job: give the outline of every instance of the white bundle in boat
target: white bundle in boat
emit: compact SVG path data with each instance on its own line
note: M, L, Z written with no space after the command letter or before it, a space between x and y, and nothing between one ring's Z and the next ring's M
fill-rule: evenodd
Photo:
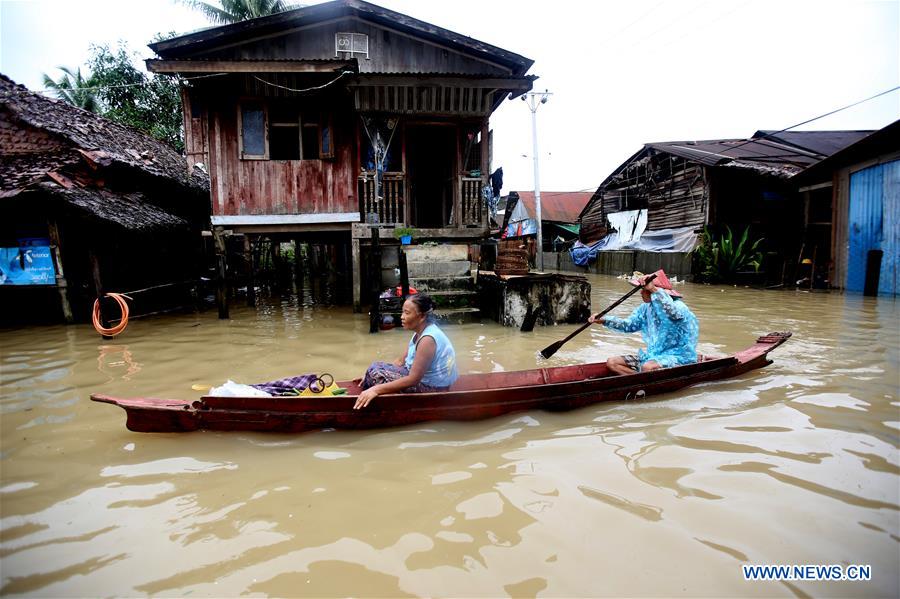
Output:
M220 397L272 397L269 393L255 388L249 385L236 383L228 379L222 386L211 388L208 395Z

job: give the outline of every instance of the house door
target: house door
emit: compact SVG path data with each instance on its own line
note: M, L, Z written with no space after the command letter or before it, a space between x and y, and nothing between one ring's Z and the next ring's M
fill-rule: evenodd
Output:
M411 125L406 128L406 154L409 191L410 220L412 225L421 228L437 228L449 226L454 199L454 188L456 165L456 152L455 127L434 125Z
M876 282L879 294L898 294L898 254L900 250L900 175L900 160L884 163L851 174L849 194L849 249L846 288L851 291L864 291L867 282L873 289ZM878 268L872 269L870 261L880 258ZM866 281L868 276L877 276L876 281ZM870 257L871 252L881 252L874 255Z

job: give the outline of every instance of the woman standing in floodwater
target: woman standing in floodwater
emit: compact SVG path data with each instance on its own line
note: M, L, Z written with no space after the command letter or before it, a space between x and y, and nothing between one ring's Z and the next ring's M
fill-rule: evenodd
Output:
M362 380L361 386L364 390L358 397L354 409L365 408L377 395L399 392L421 392L446 390L458 379L455 351L451 342L444 333L434 322L434 302L428 295L416 294L409 297L404 303L401 315L402 328L414 331L405 354L392 363L377 361L368 368Z

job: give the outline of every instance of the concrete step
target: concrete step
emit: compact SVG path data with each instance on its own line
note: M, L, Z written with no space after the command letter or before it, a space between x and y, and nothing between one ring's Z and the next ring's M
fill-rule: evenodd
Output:
M445 244L447 245L427 246L409 246L403 247L409 261L453 261L468 260L468 245L462 244Z
M408 261L407 266L410 278L439 277L444 276L460 276L471 274L472 263L467 260L449 261L438 261Z
M430 294L442 291L449 291L453 290L466 291L475 291L475 284L472 276L448 276L446 277L424 277L410 278L410 285L419 291Z
M450 290L452 291L441 291L431 292L428 294L434 301L436 305L436 311L447 310L461 308L478 308L479 293L471 291ZM388 298L379 298L379 310L384 313L395 313L399 314L402 309L403 301L401 297L393 296Z
M435 310L435 317L439 324L461 324L475 322L479 322L481 318L480 308L468 307L466 308L452 308Z
M449 308L476 307L479 300L479 295L476 291L455 289L449 290L433 291L428 293L435 303L438 309Z

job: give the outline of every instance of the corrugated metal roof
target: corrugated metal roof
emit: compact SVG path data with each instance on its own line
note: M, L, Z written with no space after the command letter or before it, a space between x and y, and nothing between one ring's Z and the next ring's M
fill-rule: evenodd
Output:
M203 30L151 44L150 48L164 58L174 58L205 47L232 43L243 38L256 37L273 34L286 29L346 16L354 16L409 33L418 37L439 42L467 53L499 63L511 69L515 75L523 75L533 64L532 60L509 51L391 10L360 0L334 0L326 3L303 7L268 16Z
M878 155L900 150L900 119L883 128L868 135L805 170L794 178L798 185L810 184L831 179L833 171L855 162L866 160Z
M751 137L756 138L764 137L773 141L777 141L817 153L823 158L855 143L872 133L872 130L844 130L822 131L789 131L759 130Z
M550 221L562 223L577 223L579 215L592 196L594 192L573 192L541 191L542 221ZM528 192L518 192L520 201L524 203L530 215L534 216L536 211L535 196L534 191Z
M645 146L709 166L731 166L755 169L767 173L788 177L819 161L821 156L811 151L800 149L768 139L754 139L736 139L650 143Z

